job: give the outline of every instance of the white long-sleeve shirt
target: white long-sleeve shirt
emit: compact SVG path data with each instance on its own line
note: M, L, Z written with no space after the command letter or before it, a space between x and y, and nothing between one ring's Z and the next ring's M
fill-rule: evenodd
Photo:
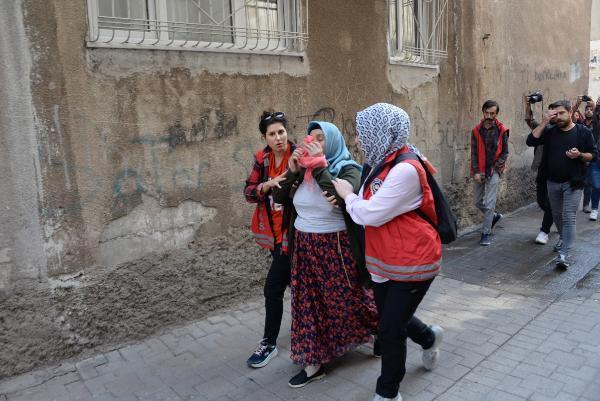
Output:
M378 227L407 212L418 209L421 205L423 196L422 189L416 168L408 163L397 163L390 171L378 190L367 200L363 199L363 186L358 195L351 193L344 198L347 210L353 221L361 225ZM384 277L371 274L372 280L379 283L387 281Z
M422 202L422 190L417 171L415 167L408 163L399 163L392 168L379 189L373 194L369 200L363 200L363 192L364 188L361 187L358 195L351 193L345 197L346 209L354 221L358 224L378 227L388 222L397 216L419 208Z

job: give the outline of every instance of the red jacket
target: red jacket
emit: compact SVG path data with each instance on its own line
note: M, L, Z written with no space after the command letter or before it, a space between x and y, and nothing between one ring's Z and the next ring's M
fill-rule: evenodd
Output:
M472 167L472 175L479 173L482 174L486 174L486 153L485 142L480 132L482 126L484 121L483 120L473 128L472 133L473 138L475 138L477 146L477 171L474 171L473 162L471 163ZM494 123L499 131L498 141L496 145L495 157L492 166L494 166L500 157L502 153L504 143L503 142L504 134L510 130L499 121L500 120L495 119ZM506 166L504 163L500 168L500 173L505 172Z
M269 155L271 150L268 146L255 154L253 168L246 181L244 192L246 199L249 203L256 203L256 207L252 217L251 228L256 242L261 246L268 249L273 250L275 246L275 236L271 215L271 209L269 196L264 194L260 191L262 183L268 181L269 161ZM287 234L287 230L289 218L289 213L284 207L283 216L282 250L286 253L288 247ZM296 146L291 142L287 142L290 144L292 153Z
M380 227L365 226L366 265L370 273L395 281L424 281L433 279L439 272L441 265L442 250L441 241L438 233L431 224L421 217L414 210L400 215ZM433 195L428 183L425 170L419 162L414 160L406 160L401 163L409 163L417 170L423 193L423 200L420 208L432 221L437 222ZM370 199L378 185L384 181L392 166L394 158L400 153L404 153L409 150L405 147L386 158L384 167L381 173L372 180L370 185L364 187L363 192L364 199Z

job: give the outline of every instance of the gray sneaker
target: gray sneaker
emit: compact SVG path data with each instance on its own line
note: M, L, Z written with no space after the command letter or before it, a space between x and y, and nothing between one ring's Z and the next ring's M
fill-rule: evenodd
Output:
M567 255L561 253L558 256L555 260L556 267L565 270L569 268L573 263L574 261Z
M402 397L399 392L396 399L392 399L394 398L389 398L383 397L377 394L375 396L373 399L373 401L402 401Z
M438 362L439 358L439 347L443 339L444 332L443 328L437 325L433 325L429 327L433 332L435 337L433 345L428 349L423 350L422 359L423 365L426 370L433 370L436 366Z

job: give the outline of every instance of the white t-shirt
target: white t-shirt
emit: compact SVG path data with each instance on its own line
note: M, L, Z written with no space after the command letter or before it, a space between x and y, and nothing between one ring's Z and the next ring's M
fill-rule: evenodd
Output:
M346 230L346 226L341 209L335 207L328 202L317 182L313 179L308 185L304 180L297 189L293 198L293 203L297 213L294 225L295 229L303 232L314 233L329 233L342 231Z

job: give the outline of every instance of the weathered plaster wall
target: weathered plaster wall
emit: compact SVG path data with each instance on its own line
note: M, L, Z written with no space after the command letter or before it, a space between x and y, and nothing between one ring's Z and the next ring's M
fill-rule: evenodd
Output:
M524 122L523 95L536 90L543 90L546 106L552 101L564 98L571 98L587 91L588 79L586 56L589 52L587 27L590 21L591 1L552 1L544 4L545 13L540 13L539 2L531 1L501 1L489 0L473 2L464 0L454 4L461 11L456 13L457 23L456 40L450 54L454 57L455 70L442 68L440 82L450 86L439 89L441 94L448 95L448 101L441 106L440 115L451 116L452 126L456 120L457 136L447 142L453 145L441 151L449 158L443 162L445 183L449 191L469 207L462 212L463 226L481 221L479 214L471 205L471 184L464 180L469 171L469 130L481 119L481 105L487 99L496 99L502 108L498 118L511 128L509 169L502 183L499 208L503 211L513 209L533 200L533 175L529 168L533 151L525 146L525 138L529 131ZM563 18L566 13L583 24L569 27L569 32L555 28L562 25ZM535 107L536 117L541 118L541 104ZM452 96L452 80L455 84L456 96ZM582 38L573 46L573 38ZM452 165L451 175L446 169ZM449 155L454 149L454 159Z
M469 130L480 118L480 105L486 98L495 98L501 105L500 119L512 128L510 170L502 192L503 208L514 209L531 199L526 175L532 152L524 146L525 127L520 97L532 90L543 90L548 100L585 93L588 81L586 40L573 47L572 38L587 36L589 23L569 27L569 33L549 28L543 32L531 20L543 18L544 27L559 27L563 13L568 11L578 20L588 22L591 0L573 8L575 1L556 1L541 18L536 2L462 1L449 2L449 57L438 70L389 64L387 49L387 2L352 2L341 7L335 2L311 3L307 58L167 51L86 48L86 3L77 0L40 2L25 1L27 38L33 45L30 53L25 46L20 52L34 60L29 93L38 124L35 129L40 177L35 185L44 196L38 201L49 276L76 271L90 264L110 265L137 258L151 250L180 246L191 238L190 229L198 236L211 236L230 226L240 227L247 224L251 209L240 194L254 151L262 145L255 124L261 109L272 107L285 111L291 122L291 137L299 137L310 118L323 118L339 124L355 153L354 114L375 101L395 102L408 110L413 122L412 140L439 167L441 180L455 201L463 227L477 222L479 217L469 201ZM158 226L150 223L162 207L168 210ZM183 214L191 218L191 225L183 225L174 218ZM183 211L183 201L195 204Z
M20 2L1 2L0 7L0 94L0 298L8 293L13 283L18 280L29 281L43 280L46 275L46 252L52 245L42 240L42 230L37 204L44 199L45 195L40 185L40 156L38 152L38 127L32 99L30 76L33 62L30 43L26 34Z

